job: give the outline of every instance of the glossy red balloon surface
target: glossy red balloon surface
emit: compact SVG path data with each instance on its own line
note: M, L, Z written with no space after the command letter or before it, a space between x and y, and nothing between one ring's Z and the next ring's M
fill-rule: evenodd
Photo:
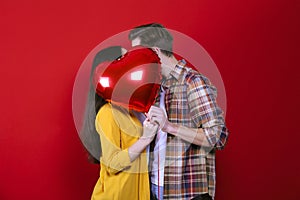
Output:
M160 59L151 49L140 47L136 47L129 51L121 58L110 63L103 63L98 66L95 71L94 79L96 86L96 92L105 99L118 105L141 112L147 112L155 101L160 85L161 77L160 70L161 72Z

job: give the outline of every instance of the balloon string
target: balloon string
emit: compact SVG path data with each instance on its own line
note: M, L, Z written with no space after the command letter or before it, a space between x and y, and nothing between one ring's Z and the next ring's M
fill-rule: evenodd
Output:
M159 153L159 144L158 146L158 199L160 200L160 167L159 162L160 164Z

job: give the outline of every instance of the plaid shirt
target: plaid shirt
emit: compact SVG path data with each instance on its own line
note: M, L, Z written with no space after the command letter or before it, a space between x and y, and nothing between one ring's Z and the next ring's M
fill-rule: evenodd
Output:
M203 128L205 134L209 142L214 148L209 149L190 143L168 133L167 140L166 155L164 177L164 199L177 199L188 200L202 193L209 193L213 198L215 193L215 149L222 149L226 142L229 133L224 122L222 110L217 106L216 99L216 89L206 77L191 69L185 66L185 60L179 62L179 63L161 85L166 89L165 105L169 121L173 123L192 128Z

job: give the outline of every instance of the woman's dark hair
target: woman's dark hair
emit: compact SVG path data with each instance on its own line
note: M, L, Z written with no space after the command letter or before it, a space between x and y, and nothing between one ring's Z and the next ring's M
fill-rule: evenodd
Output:
M92 65L90 77L90 91L91 95L94 94L95 94L95 111L97 114L99 110L106 102L103 98L96 93L95 90L92 85L92 81L94 72L97 66L102 63L107 61L111 61L109 62L116 60L121 57L122 57L122 47L120 46L110 46L112 47L108 47L100 51L95 55Z
M86 103L84 117L83 126L80 133L81 140L87 151L88 155L88 160L92 163L98 163L101 155L101 147L99 134L97 132L95 126L95 119L98 112L103 105L107 103L102 97L97 94L95 88L93 84L93 78L94 72L98 65L104 62L109 61L114 61L122 56L122 46L112 46L99 51L95 56L93 60L90 76L89 85L89 90Z

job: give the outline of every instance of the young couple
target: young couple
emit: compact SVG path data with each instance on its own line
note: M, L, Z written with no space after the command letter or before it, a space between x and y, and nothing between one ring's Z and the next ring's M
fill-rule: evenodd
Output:
M159 24L155 23L140 26L135 28L130 32L129 37L133 46L142 46L147 47L139 51L131 50L124 55L126 51L120 47L110 47L99 52L95 57L91 77L94 77L96 66L101 67L98 63L113 62L109 65L127 68L129 62L131 66L138 67L137 63L129 61L136 59L146 61L141 63L142 69L147 70L147 63L156 63L160 65L162 78L160 90L157 97L153 96L155 86L142 88L127 101L122 100L114 101L107 89L110 82L102 82L99 88L94 89L96 115L94 119L95 127L100 137L102 155L100 159L100 176L92 194L92 200L135 199L139 200L156 199L181 199L185 200L196 199L213 199L215 192L215 150L224 148L229 133L225 125L222 111L216 103L216 89L205 76L187 66L185 60L177 60L172 52L173 38L169 31ZM119 72L108 71L107 76L113 77ZM149 75L154 79L158 76L154 73ZM149 108L148 104L155 101L154 105ZM143 119L143 112L147 114ZM125 71L123 78L127 76Z

